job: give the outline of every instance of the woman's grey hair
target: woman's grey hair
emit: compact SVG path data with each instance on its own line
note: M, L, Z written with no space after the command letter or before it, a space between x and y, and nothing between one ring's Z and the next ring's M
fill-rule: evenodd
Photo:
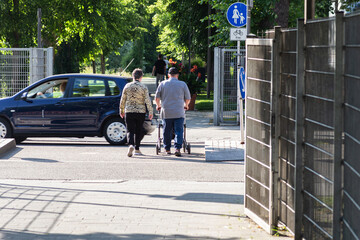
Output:
M133 79L138 80L143 76L143 73L142 69L139 68L135 69L132 73L132 75Z

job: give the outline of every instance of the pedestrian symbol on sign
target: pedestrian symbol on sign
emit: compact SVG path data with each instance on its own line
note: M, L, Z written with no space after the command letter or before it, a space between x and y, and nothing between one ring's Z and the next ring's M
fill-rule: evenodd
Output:
M237 6L235 6L233 12L233 17L231 17L235 20L234 21L236 25L237 23L238 18L240 18L240 14L237 8Z

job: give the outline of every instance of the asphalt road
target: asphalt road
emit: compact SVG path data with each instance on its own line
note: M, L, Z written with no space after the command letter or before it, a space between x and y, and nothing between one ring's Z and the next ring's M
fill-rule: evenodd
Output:
M30 138L18 145L16 149L1 158L0 179L7 179L88 180L173 180L188 181L233 182L244 181L244 167L243 162L221 162L213 163L205 162L204 149L204 142L208 139L238 139L237 126L230 126L214 127L209 120L212 113L204 113L193 115L189 112L187 138L192 144L190 155L184 153L182 157L155 155L155 144L157 137L156 131L150 136L145 136L141 150L146 155L130 158L126 156L128 146L112 146L107 143L104 138ZM144 79L144 83L148 86L151 93L155 90L154 79Z
M205 162L204 157L204 147L203 143L193 143L190 156L185 152L182 157L156 155L154 142L151 142L151 136L146 136L141 150L145 155L130 158L126 156L127 150L127 146L111 146L102 138L87 138L83 139L69 138L30 138L22 144L19 144L15 150L2 157L1 162L0 175L2 179L15 179L80 180L168 180L193 181L213 181L217 182L228 181L242 181L243 177L243 162L223 162L213 163Z

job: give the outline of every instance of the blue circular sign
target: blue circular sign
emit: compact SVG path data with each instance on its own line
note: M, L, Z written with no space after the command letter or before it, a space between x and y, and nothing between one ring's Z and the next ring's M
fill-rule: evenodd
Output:
M247 7L244 3L236 2L238 3L234 3L228 8L227 13L227 19L232 26L237 27L241 27L245 25L246 25L247 17Z
M241 67L239 73L239 82L240 90L241 98L244 99L245 99L245 81L246 83L245 75L245 71L243 67Z

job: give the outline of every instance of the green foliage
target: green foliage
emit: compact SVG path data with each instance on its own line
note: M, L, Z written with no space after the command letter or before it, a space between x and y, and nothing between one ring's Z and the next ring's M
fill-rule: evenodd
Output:
M160 31L159 35L160 43L158 50L166 55L177 58L181 57L183 53L188 53L190 50L192 55L197 55L203 58L205 57L207 49L207 22L200 21L207 16L207 5L191 0L184 0L180 1L170 0L157 0L154 5L149 7L149 11L155 14L153 18L153 24L158 27Z
M36 42L36 34L37 12L37 1L29 0L0 0L0 17L1 21L0 28L0 35L4 43L9 47L34 47Z
M205 93L199 93L201 94L197 94L195 109L201 111L213 111L213 103L214 105L213 95L210 96L210 99L207 98L207 94Z

